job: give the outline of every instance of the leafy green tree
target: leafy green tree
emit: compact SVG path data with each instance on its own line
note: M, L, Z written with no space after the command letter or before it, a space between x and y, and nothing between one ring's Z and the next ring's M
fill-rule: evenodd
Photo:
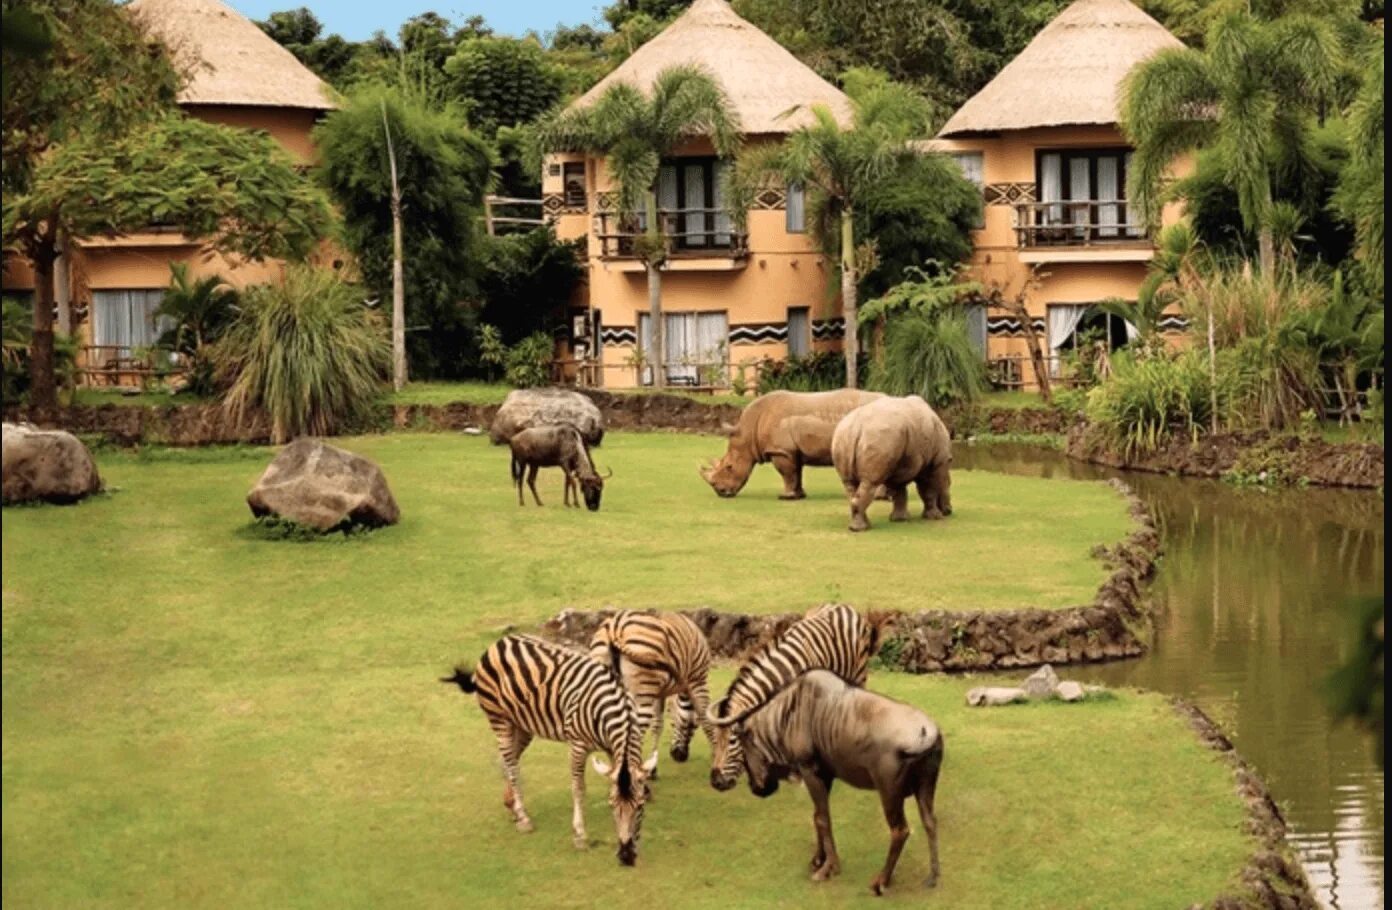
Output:
M1171 165L1180 155L1213 148L1227 180L1235 188L1243 224L1258 236L1261 266L1266 273L1275 268L1276 253L1269 220L1273 202L1273 179L1278 160L1296 160L1313 116L1333 98L1338 74L1339 43L1331 26L1310 16L1292 16L1268 24L1243 12L1224 16L1210 30L1204 51L1189 48L1164 50L1130 72L1123 89L1122 127L1136 147L1129 191L1146 221L1158 221L1163 182Z
M228 389L223 403L234 420L242 422L261 414L268 420L273 441L280 444L299 435L328 435L365 415L381 392L391 357L387 331L378 313L366 305L359 290L341 281L334 271L301 265L288 268L281 283L250 287L243 295L241 308L212 353L222 382Z
M1357 254L1363 276L1373 296L1381 301L1384 285L1385 246L1384 209L1385 205L1384 110L1384 66L1383 41L1379 36L1374 52L1369 55L1365 81L1349 111L1349 160L1341 175L1333 201L1335 209L1354 227Z
M297 59L327 82L341 88L349 75L358 53L358 47L336 34L322 36L323 27L317 17L305 6L296 9L271 13L266 20L255 23L269 36L292 53Z
M52 272L60 236L73 240L130 233L157 223L178 227L187 236L213 248L254 260L273 258L299 259L308 254L331 227L331 214L324 196L298 173L291 157L266 134L193 120L175 112L115 138L98 132L73 136L49 149L31 170L24 191L7 193L3 205L3 237L5 245L19 247L35 266L37 277L35 308L32 401L42 407L53 405L52 314L55 302Z
M735 152L740 138L738 121L721 87L697 67L676 66L658 73L649 96L624 82L609 87L591 106L566 110L538 126L540 144L548 152L574 151L604 156L608 172L617 185L619 215L634 220L641 211L644 234L636 248L645 265L649 296L654 384L665 386L665 349L661 297L661 267L666 258L667 246L657 208L657 183L661 161L694 135L709 137L718 155L726 158Z
M853 125L844 129L829 110L820 106L812 107L813 123L791 132L783 143L754 146L741 155L732 186L736 212L748 211L747 201L770 180L805 187L813 232L828 255L836 254L840 260L842 310L845 321L846 386L856 386L859 345L857 306L857 214L890 179L915 166L920 154L909 143L924 134L928 113L924 100L909 88L866 70L848 74L847 88L855 109Z
M484 195L491 182L492 155L488 145L469 129L455 110L432 108L406 90L376 86L365 88L351 95L317 127L314 136L321 155L320 177L335 201L344 221L344 240L355 257L367 287L382 299L390 299L392 283L392 244L391 179L383 117L390 123L402 200L406 322L412 375L423 377L458 374L466 365L461 355L471 346L473 313L467 302L476 297L479 245L478 222Z
M584 275L582 241L558 241L552 227L546 226L528 232L482 238L481 250L482 269L478 285L478 296L482 303L480 320L496 328L503 344L515 344L539 328L549 330L570 301L572 292Z
M493 135L499 126L513 126L534 121L561 101L565 79L558 68L548 61L540 46L533 41L504 38L485 37L462 42L444 65L450 97L466 104L471 125L487 135Z
M859 310L861 324L887 323L884 349L871 368L870 386L893 395L918 394L934 406L977 399L986 389L985 365L981 351L972 343L962 303L982 289L974 283L958 283L948 274L931 274L913 266L905 271L905 280Z

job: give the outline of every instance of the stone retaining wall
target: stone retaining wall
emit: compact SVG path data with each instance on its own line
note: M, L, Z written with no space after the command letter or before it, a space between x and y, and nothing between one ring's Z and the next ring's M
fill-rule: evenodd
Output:
M1094 551L1113 569L1089 605L1060 609L1028 609L993 611L871 611L866 617L879 631L879 656L887 667L913 672L1000 670L1040 665L1100 661L1140 655L1146 650L1151 621L1144 594L1160 551L1160 539L1147 510L1123 482L1112 482L1127 498L1137 527L1122 543ZM800 613L761 615L723 613L704 608L684 612L705 632L715 657L742 660L768 644L804 615ZM546 623L542 631L561 642L586 647L594 630L612 610L584 611L566 610Z
M1204 744L1220 754L1232 769L1238 795L1244 804L1247 817L1246 832L1258 840L1258 846L1241 872L1240 886L1232 893L1222 895L1205 905L1209 910L1318 910L1319 905L1313 895L1307 877L1286 841L1286 825L1280 810L1263 782L1255 772L1236 752L1231 742L1205 713L1195 705L1178 699L1173 702L1176 711L1185 718ZM1198 904L1189 910L1200 910Z

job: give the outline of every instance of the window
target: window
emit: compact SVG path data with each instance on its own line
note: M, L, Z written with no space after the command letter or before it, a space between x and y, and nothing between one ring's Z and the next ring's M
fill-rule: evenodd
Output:
M586 191L585 168L584 162L567 162L562 165L564 202L567 207L578 207L583 208L586 204Z
M787 317L787 353L789 357L805 357L810 352L811 342L810 315L808 307L789 307Z
M1134 222L1133 214L1126 202L1126 179L1132 153L1124 149L1072 150L1040 152L1037 163L1039 198L1042 203L1060 203L1046 206L1043 213L1045 224L1080 225L1074 233L1082 237L1085 228L1099 239L1133 238L1142 235L1141 226Z
M666 224L678 249L695 249L730 246L732 241L732 220L724 199L728 175L728 164L715 158L685 158L666 161L660 166L658 181L658 209L671 219Z
M983 359L987 356L987 322L985 306L980 304L971 304L966 307L965 314L969 337L971 342Z
M979 191L984 191L984 154L980 152L955 152L948 155L956 163L964 178L976 186ZM978 216L973 227L978 230L984 227L984 209Z
M664 322L667 381L673 385L715 385L717 377L723 383L726 345L728 336L726 312L669 312L664 314ZM643 313L639 315L639 341L642 352L651 352L652 344L649 314ZM651 384L651 371L645 369L644 384Z
M96 346L108 346L128 350L155 344L160 334L173 324L165 317L156 324L155 313L163 297L163 289L134 289L130 290L99 290L93 292L93 339Z
M797 183L791 183L787 185L786 200L786 233L806 233L806 199L804 186Z
M1137 335L1136 327L1119 316L1107 313L1087 304L1048 304L1047 309L1047 328L1051 359L1051 375L1059 376L1062 356L1065 352L1075 352L1094 343L1101 342L1109 353L1125 346Z

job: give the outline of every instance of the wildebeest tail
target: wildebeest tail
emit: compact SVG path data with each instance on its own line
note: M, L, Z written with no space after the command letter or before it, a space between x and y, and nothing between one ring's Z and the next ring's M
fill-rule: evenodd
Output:
M473 678L473 672L460 668L456 668L452 676L448 677L442 677L439 681L446 684L456 684L465 693L472 693L476 691L476 687Z
M520 483L523 473L524 467L515 454L511 458L510 468L511 478L514 483Z

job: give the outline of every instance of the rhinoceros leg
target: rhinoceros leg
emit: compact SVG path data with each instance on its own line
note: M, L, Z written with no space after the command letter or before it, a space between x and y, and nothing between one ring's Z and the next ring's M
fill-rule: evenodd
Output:
M916 480L915 484L918 493L924 504L922 516L924 520L934 520L943 518L944 514L939 507L939 497L934 478L932 474L925 474Z
M867 530L871 527L865 512L873 500L876 485L865 481L861 481L850 500L851 519L849 529L856 532Z
M802 486L802 464L796 456L776 455L770 461L783 479L784 488L779 498L783 500L796 500L805 498L806 494Z
M909 520L907 484L887 487L893 506L890 518L891 521L901 522Z

